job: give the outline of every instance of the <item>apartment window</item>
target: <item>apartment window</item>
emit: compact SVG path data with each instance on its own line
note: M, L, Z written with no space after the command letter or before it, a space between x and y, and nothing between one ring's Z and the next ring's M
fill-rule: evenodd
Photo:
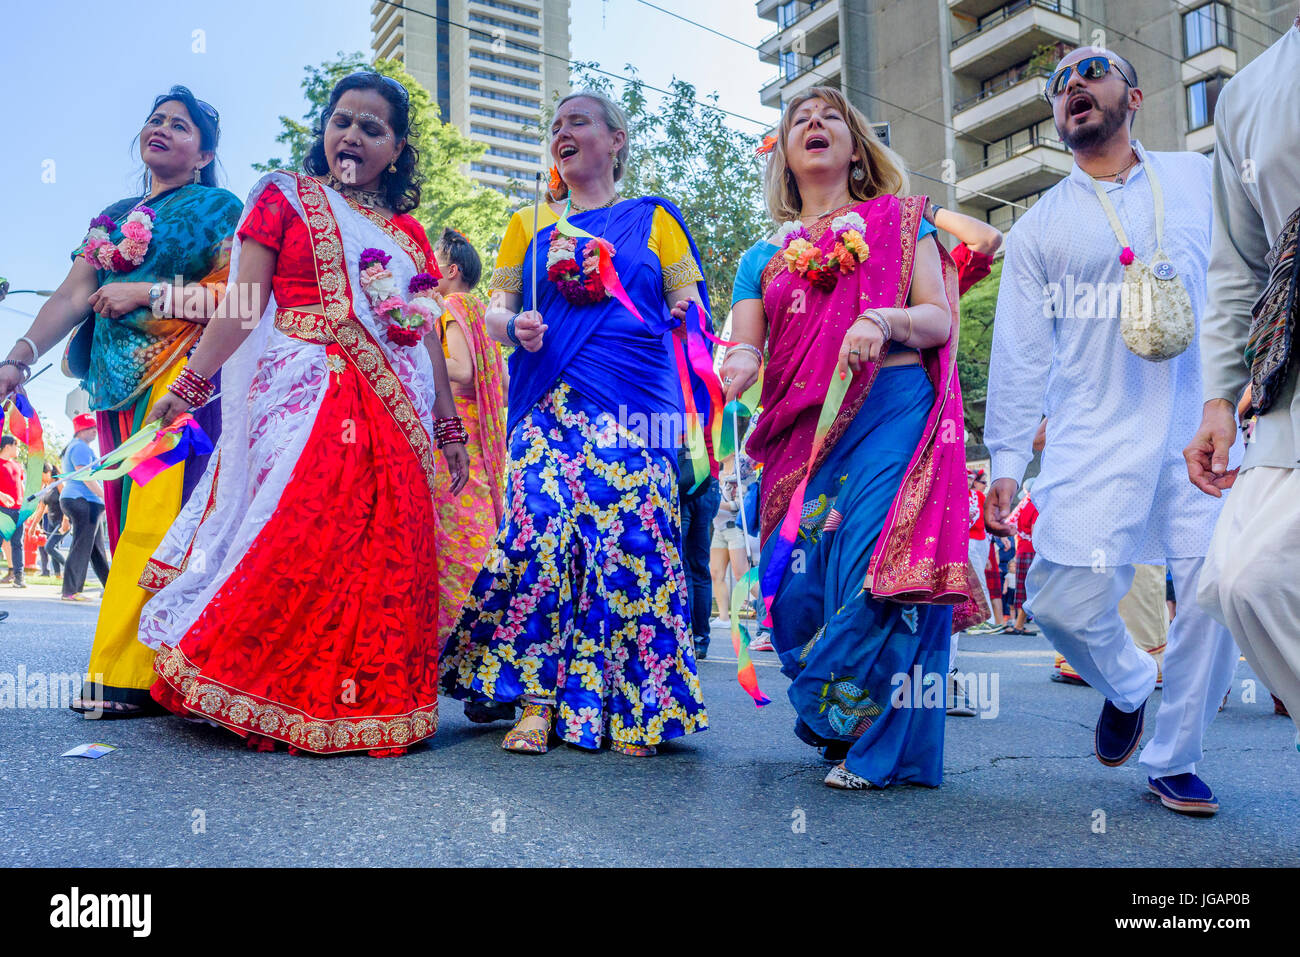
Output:
M497 137L535 146L539 144L539 138L536 134L531 136L474 123L471 123L470 131L473 135ZM471 113L475 112L471 108Z
M981 31L1018 13L1031 5L1027 0L1016 0L980 18L977 22L977 30ZM1033 0L1032 5L1072 17L1076 14L1074 0Z
M494 17L470 12L466 18L471 22L476 22L514 31L535 37L541 36L538 29L517 24Z
M469 69L469 75L473 78L487 80L532 90L540 91L540 84L534 82L500 74L492 71Z
M1033 147L1044 145L1065 148L1059 139L1053 119L1046 119L1029 127L1015 132L985 147L986 165L991 165L1010 158Z
M536 100L474 86L470 87L470 95L513 104L529 108L536 109L540 107L540 103Z
M523 126L536 126L536 117L529 117L518 114L475 105L471 105L469 112L473 115L488 117L519 124ZM476 90L471 90L478 95L483 95Z
M1005 233L1010 229L1046 191L1038 191L1015 200L1020 206L1008 204L993 207L986 212L986 222Z
M1231 49L1235 49L1231 18L1231 9L1223 2L1211 2L1182 15L1185 58L1190 58L1216 46L1223 46Z
M1223 85L1228 78L1220 73L1187 86L1188 131L1193 131L1209 125L1213 122L1215 106Z
M528 163L535 163L539 161L539 155L535 153L528 153L501 147L491 146L486 151L486 155L500 157Z
M792 50L782 51L780 55L780 68L787 82L793 81L799 73L798 58L796 52Z
M486 6L492 7L535 19L540 17L539 11L500 0L475 0L473 1Z
M469 53L470 58L488 61L512 67L526 72L540 72L540 67L535 64L509 57L501 56L473 49Z
M777 19L779 28L784 29L789 26L799 18L799 4L798 0L788 0L788 2L782 3L777 10Z

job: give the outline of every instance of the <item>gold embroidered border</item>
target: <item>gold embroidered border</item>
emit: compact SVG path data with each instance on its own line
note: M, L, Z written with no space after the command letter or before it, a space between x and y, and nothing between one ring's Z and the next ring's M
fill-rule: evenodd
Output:
M518 266L495 267L489 281L489 292L498 290L510 293L521 293L523 288L522 277L522 265Z
M334 339L382 401L405 436L424 470L431 497L434 493L435 471L430 438L400 379L388 364L385 353L361 322L352 315L350 286L344 262L342 238L322 185L310 177L298 175L299 195L306 211L327 325Z
M215 510L217 489L220 472L220 450L218 450L213 479L206 505L184 554L180 567L175 567L151 557L147 562L137 584L144 589L155 593L170 584L187 568L199 530Z
M284 334L296 339L310 343L327 345L334 341L324 315L308 313L288 308L277 309L274 317L275 327Z
M159 676L183 696L188 709L233 729L264 735L319 754L408 746L433 735L438 728L437 701L401 715L321 719L286 705L269 701L205 678L177 647L165 647L155 659L154 666Z
M402 248L413 260L418 272L426 271L427 259L421 248L410 235L396 226L388 219L371 209L365 207L348 197L344 197L350 206L357 212L369 220L382 230Z
M678 262L662 270L664 292L667 293L691 284L704 281L704 277L699 266L692 255L688 253Z

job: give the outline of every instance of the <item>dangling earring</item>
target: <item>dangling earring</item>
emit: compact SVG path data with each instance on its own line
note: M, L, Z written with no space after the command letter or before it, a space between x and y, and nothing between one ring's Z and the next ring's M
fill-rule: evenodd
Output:
M196 167L193 172L193 183L198 185L201 181L201 167Z
M865 179L865 175L864 169L860 166L855 166L852 173L853 180L860 182Z
M388 170L389 173L396 173L397 169L395 165L395 161L389 163Z
M620 160L616 154L613 159L613 170L616 174L620 168Z

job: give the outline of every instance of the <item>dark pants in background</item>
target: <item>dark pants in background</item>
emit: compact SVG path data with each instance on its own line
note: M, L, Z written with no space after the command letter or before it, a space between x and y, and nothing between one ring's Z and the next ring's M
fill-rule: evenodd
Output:
M9 517L15 524L14 530L8 538L11 546L11 570L13 581L18 584L24 581L24 565L25 561L24 548L24 534L26 522L18 522L19 510L15 508L0 508L0 512Z
M58 547L66 533L56 530L46 532L46 543L39 548L40 555L42 560L42 574L47 574L61 575L66 559Z
M60 503L72 526L72 541L65 564L62 593L66 596L76 594L83 590L90 564L102 583L106 583L109 573L109 564L100 527L100 519L104 510L104 505L79 498L63 498Z
M710 632L710 615L713 598L709 564L713 522L720 504L720 486L717 479L710 477L693 493L686 490L687 486L681 486L680 503L684 566L688 588L691 626L697 647L707 648Z

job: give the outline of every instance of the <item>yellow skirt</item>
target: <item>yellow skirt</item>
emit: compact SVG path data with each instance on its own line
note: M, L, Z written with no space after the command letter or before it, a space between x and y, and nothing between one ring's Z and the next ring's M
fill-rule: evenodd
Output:
M185 470L183 466L166 469L145 485L131 484L124 523L113 554L82 694L83 698L144 706L150 702L149 690L156 678L153 667L155 651L138 640L138 626L144 604L153 594L138 585L146 564L180 512ZM163 396L186 364L183 358L160 376L148 395L149 408Z

